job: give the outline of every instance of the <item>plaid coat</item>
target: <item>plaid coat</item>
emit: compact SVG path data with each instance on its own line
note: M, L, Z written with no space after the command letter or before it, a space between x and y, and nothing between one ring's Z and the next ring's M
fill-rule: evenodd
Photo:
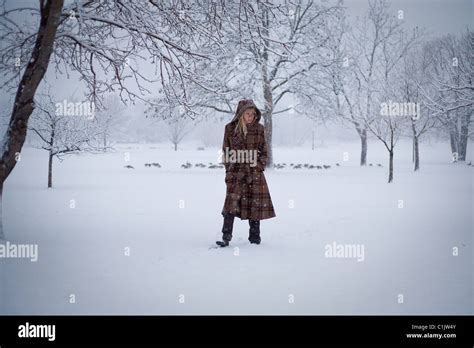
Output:
M225 179L226 187L226 196L222 212L222 214L229 213L233 214L243 220L261 220L271 218L276 216L267 184L264 173L267 157L267 144L265 138L264 126L259 123L261 116L260 110L256 107L252 100L240 100L236 113L232 121L226 125L222 150L223 152L223 161L226 171ZM254 108L257 114L255 120L251 124L247 125L247 133L246 137L235 133L235 128L240 116L247 108ZM226 155L231 150L249 150L256 156L250 161L237 161Z

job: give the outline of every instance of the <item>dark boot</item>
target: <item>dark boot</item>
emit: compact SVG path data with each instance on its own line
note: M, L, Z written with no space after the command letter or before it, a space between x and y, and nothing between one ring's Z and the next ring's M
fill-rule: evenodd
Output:
M260 235L260 221L258 220L249 220L249 224L250 228L249 232L249 236L248 240L249 240L251 244L260 244L261 240Z
M222 241L216 241L216 244L222 247L224 247L228 246L232 238L233 225L235 216L231 214L227 213L225 213L224 215L223 213L224 219L222 230L223 235L222 237Z

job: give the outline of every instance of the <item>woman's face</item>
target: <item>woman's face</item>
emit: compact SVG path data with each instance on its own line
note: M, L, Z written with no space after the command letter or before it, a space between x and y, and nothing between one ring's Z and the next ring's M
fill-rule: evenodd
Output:
M253 122L255 118L255 110L251 109L247 109L243 114L244 122L247 124L249 124Z

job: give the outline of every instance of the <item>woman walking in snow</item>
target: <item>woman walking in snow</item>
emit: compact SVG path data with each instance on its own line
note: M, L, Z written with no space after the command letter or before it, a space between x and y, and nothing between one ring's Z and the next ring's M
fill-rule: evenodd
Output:
M226 187L226 196L222 213L224 219L222 231L222 240L215 243L223 247L228 246L232 238L232 234L234 218L238 217L242 220L249 220L250 227L248 240L253 244L260 244L261 240L260 233L260 220L272 218L276 216L264 174L267 158L267 146L265 137L264 126L260 124L261 112L250 98L239 101L235 115L231 122L226 125L223 144L223 161L226 171L225 179Z

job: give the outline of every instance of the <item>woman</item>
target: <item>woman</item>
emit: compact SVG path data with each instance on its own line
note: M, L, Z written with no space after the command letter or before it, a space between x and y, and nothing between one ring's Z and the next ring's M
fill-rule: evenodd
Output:
M265 138L264 126L260 124L261 112L250 98L239 101L236 113L231 122L226 125L223 144L223 161L226 171L225 179L226 187L226 196L222 213L224 219L222 231L222 240L215 243L222 247L228 246L232 238L233 223L236 216L243 220L249 220L250 229L248 241L253 244L260 244L261 240L260 233L260 220L271 218L276 216L264 174L267 158L267 146Z

